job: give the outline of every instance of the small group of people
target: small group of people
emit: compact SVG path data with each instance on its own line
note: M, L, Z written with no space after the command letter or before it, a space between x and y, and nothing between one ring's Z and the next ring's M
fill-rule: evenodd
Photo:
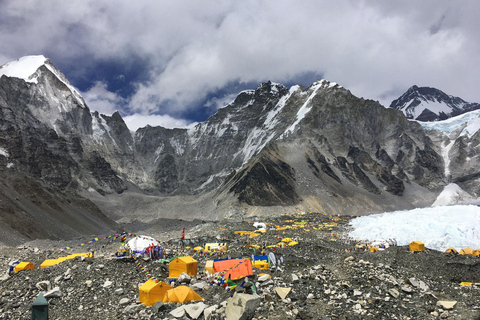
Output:
M164 259L164 254L165 254L162 247L159 245L154 245L152 242L145 250L146 254L149 258L153 260Z

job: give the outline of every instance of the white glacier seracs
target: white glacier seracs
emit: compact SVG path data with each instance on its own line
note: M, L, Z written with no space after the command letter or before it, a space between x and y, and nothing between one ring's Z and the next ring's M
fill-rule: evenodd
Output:
M442 251L446 250L449 247L453 247L458 250L468 247L475 249L480 248L480 207L475 205L455 205L453 206L440 206L402 211L388 212L355 218L349 224L355 229L349 233L349 236L357 240L384 241L391 239L395 239L400 246L408 245L412 241L420 241L424 243L427 248Z
M424 129L431 130L435 130L447 133L451 133L458 129L458 128L463 127L462 131L457 136L466 136L470 137L474 135L480 128L480 110L475 110L470 112L459 115L445 120L432 122L425 122L417 121Z

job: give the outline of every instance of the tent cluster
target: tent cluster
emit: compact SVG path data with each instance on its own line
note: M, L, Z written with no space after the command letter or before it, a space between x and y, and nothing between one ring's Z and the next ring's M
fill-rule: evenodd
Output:
M480 249L477 249L475 250L469 247L467 247L462 249L458 252L455 248L451 247L450 247L446 249L445 253L450 253L454 254L467 255L480 256Z
M149 280L139 287L139 301L146 306L153 306L156 302L161 301L165 303L183 303L193 301L199 301L204 299L191 288L186 286L179 286L174 288L171 286L161 281L160 282L156 282L152 280Z

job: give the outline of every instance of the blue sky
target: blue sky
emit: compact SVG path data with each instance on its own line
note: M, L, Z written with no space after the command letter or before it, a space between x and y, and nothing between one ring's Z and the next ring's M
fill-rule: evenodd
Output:
M340 84L357 96L377 100L386 106L413 85L435 87L471 102L480 102L479 78L480 70L480 3L474 0L458 2L443 0L408 1L358 0L342 0L338 1L308 0L297 2L282 0L269 1L255 0L233 1L221 0L157 1L95 0L73 1L53 0L31 1L2 0L0 4L0 65L27 55L43 55L49 58L82 93L91 109L107 114L119 111L131 129L148 124L169 127L186 127L207 118L245 89L255 89L259 83L269 80L290 86L295 84L310 85L313 81L323 78Z

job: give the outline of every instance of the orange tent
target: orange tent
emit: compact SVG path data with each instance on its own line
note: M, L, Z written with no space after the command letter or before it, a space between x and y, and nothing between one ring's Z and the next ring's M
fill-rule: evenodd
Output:
M421 251L425 250L425 246L423 242L419 241L414 241L409 244L409 250L413 252L417 251Z
M457 254L458 252L455 248L451 247L450 247L446 249L445 253L450 253Z
M169 302L182 303L192 301L199 301L204 299L191 288L186 286L179 286L175 288L167 291L166 296L166 301L164 302Z
M474 254L474 250L471 248L469 247L467 247L463 249L458 253L461 255L472 255Z
M196 260L189 256L185 256L187 257L180 257L176 258L169 263L169 278L176 278L183 273L185 273L191 276L196 276L197 274L197 268L198 264L197 260Z
M154 305L158 301L166 302L167 296L167 291L173 289L171 286L161 281L158 283L152 280L149 280L139 287L139 301L146 306L150 306Z
M378 248L374 246L373 246L369 248L369 252L375 252L379 251L379 248Z
M219 261L214 262L214 268L215 272L225 272L224 277L226 279L236 280L253 274L252 265L250 259L232 259Z
M473 253L474 256L480 256L480 249L476 249Z

